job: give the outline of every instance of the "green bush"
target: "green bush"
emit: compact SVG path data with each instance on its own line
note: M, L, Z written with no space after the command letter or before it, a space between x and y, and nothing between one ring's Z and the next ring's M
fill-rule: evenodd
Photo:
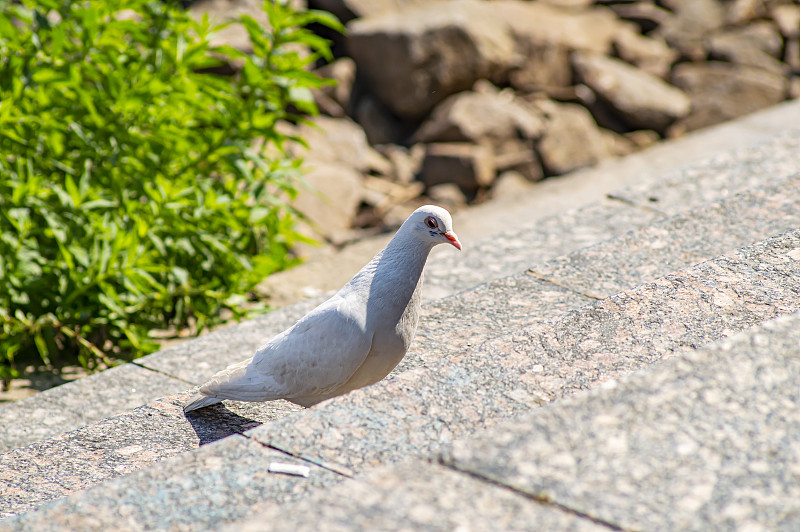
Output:
M14 373L14 358L37 356L47 364L76 359L88 369L150 352L156 347L147 332L155 328L195 326L198 330L217 321L222 307L239 312L234 301L267 275L292 263L287 247L300 236L293 231L295 214L284 202L294 194L300 161L282 157L264 159L265 147L280 155L286 138L275 128L277 122L317 111L309 90L324 82L306 69L311 62L330 55L328 44L306 28L312 22L340 29L337 21L321 11L295 12L278 2L263 3L271 24L266 28L244 15L239 21L255 46L253 55L209 45L209 20L193 21L178 5L149 0L75 2L59 0L0 2L0 311L0 377L7 381ZM225 59L244 63L240 74L232 79L206 73Z

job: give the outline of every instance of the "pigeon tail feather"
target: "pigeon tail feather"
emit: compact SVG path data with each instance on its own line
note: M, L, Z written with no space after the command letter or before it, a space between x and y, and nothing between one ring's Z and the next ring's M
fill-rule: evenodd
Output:
M200 394L195 394L184 407L184 411L185 413L202 408L215 404L219 403L223 400L218 398L205 396Z

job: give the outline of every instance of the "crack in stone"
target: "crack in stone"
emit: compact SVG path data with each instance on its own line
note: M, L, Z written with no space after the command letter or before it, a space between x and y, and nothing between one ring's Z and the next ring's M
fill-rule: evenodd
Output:
M480 473L466 469L463 469L447 462L440 456L439 463L440 465L458 473L465 474L479 481L511 492L524 497L539 504L553 508L558 510L592 522L605 527L616 532L632 532L635 530L626 528L619 525L557 502L544 493L540 494L533 494L519 489L513 486L506 484L499 480L488 477Z
M600 301L606 298L585 293L568 286L558 283L553 280L541 275L532 269L527 269L525 274L534 279L554 286L568 291L574 294L596 301Z
M346 478L352 478L355 476L355 472L346 467L315 459L304 454L300 454L289 451L273 444L268 444L263 442L244 433L241 433L241 435L258 443L266 448L274 450L287 455L312 464L332 472Z
M152 368L135 360L130 362L143 369L154 372L179 381L183 382L192 386L197 386L197 383L192 382L177 376L171 374L167 372Z

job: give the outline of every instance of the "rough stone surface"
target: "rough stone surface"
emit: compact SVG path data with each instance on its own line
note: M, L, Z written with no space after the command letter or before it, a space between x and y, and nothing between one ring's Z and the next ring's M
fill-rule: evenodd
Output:
M356 20L348 26L348 50L357 63L359 72L367 78L372 90L384 104L400 117L419 118L449 95L468 89L479 79L499 80L511 66L510 58L514 57L514 41L504 25L492 15L486 4L471 0L449 3L431 3L399 12Z
M795 313L643 373L541 410L487 432L475 440L458 442L444 460L458 469L593 516L626 529L669 530L795 530L800 524L800 489L796 480L800 451L796 436L800 430L800 315Z
M660 179L649 181L656 174L643 176L643 182L612 193L614 197L629 203L656 209L667 215L676 215L688 209L729 197L738 192L776 182L800 173L800 160L796 157L800 146L800 129L790 129L765 142L744 150L735 150L717 155L703 162L660 175Z
M0 412L0 424L3 428L0 434L0 452L2 452L62 433L125 411L147 402L150 398L175 393L188 387L185 382L132 364L127 364L50 389L28 398L1 407Z
M313 234L335 241L341 238L352 226L364 195L362 187L362 174L350 167L338 164L327 164L311 163L308 170L303 177L306 186L302 186L291 205L309 219L310 227L300 229L305 234Z
M633 65L647 73L665 79L672 65L679 58L679 52L667 46L663 40L647 37L627 27L614 37L614 50L621 59Z
M705 58L705 40L708 34L724 25L725 9L719 0L687 0L684 2L680 2L674 14L666 18L656 31L655 35L664 39L673 47L677 48L684 55L694 60L700 60Z
M692 103L692 114L676 124L677 132L689 131L719 123L779 103L785 98L788 88L788 83L785 77L762 69L729 63L713 62L685 63L676 66L672 73L672 83L688 95Z
M185 417L181 407L190 394L180 394L153 401L130 411L5 453L0 456L0 476L3 480L2 496L0 500L0 517L22 513L43 503L92 486L106 480L125 475L209 443L249 429L300 409L296 406L283 401L257 405L239 403L205 410L200 414Z
M492 150L487 145L477 144L452 142L450 143L434 143L426 145L426 152L418 178L428 187L445 183L454 183L463 190L473 192L479 188L488 186L495 180L496 172Z
M121 478L102 483L88 490L44 505L35 512L7 519L0 524L2 530L33 530L42 531L70 529L75 530L209 530L229 521L245 517L253 505L267 499L282 503L299 497L315 489L341 479L338 475L264 447L250 439L236 435L174 458L160 467L142 470ZM306 478L270 473L267 468L271 462L288 463L311 466L310 476Z
M627 233L599 245L587 247L533 268L529 273L535 277L589 296L600 299L685 266L707 260L730 249L752 244L767 235L780 233L800 226L800 176L776 184L746 192L719 203L711 204L661 222Z
M572 58L572 63L580 80L590 87L604 103L612 108L616 115L633 127L663 131L675 120L685 116L689 113L691 105L689 98L681 91L652 75L637 69L620 60L599 54L575 53Z
M509 91L499 91L493 88L482 92L464 92L452 96L438 105L429 118L414 135L414 140L418 142L469 142L476 143L487 141L497 144L507 139L526 138L536 138L541 134L544 127L542 119L535 109L518 99Z
M232 524L224 529L229 532L253 532L263 530L265 522L274 531L329 531L490 530L529 530L534 523L538 530L608 531L605 527L567 512L535 502L521 495L428 462L413 460L395 469L382 468L358 480L347 481L342 484L298 502L280 506L272 504L254 508L252 517Z
M441 255L437 257L436 269L425 275L426 294L429 301L457 292L464 286L471 286L485 282L485 278L498 278L513 274L568 253L662 218L663 214L654 210L608 199L583 207L570 210L558 215L530 222L523 220L509 225L506 231L491 238L471 243L462 251L457 260ZM491 256L493 260L486 262L486 256ZM449 275L437 274L446 271Z
M610 147L588 110L581 106L573 104L557 104L553 102L541 102L540 107L546 115L546 127L545 131L537 144L537 148L547 175L556 175L594 164L611 155Z
M533 407L632 372L772 318L800 310L800 261L793 257L800 255L800 231L794 231L678 272L597 303L568 312L549 323L536 324L488 342L477 348L441 357L433 353L423 355L424 366L400 373L373 386L321 403L297 419L284 418L251 430L246 433L270 446L342 471L357 470L396 460L402 455L431 453L457 438Z

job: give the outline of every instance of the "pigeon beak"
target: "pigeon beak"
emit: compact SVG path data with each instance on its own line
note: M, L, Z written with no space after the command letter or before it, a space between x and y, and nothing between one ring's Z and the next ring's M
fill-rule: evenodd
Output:
M450 230L442 234L451 244L459 250L462 250L462 246L456 234Z

